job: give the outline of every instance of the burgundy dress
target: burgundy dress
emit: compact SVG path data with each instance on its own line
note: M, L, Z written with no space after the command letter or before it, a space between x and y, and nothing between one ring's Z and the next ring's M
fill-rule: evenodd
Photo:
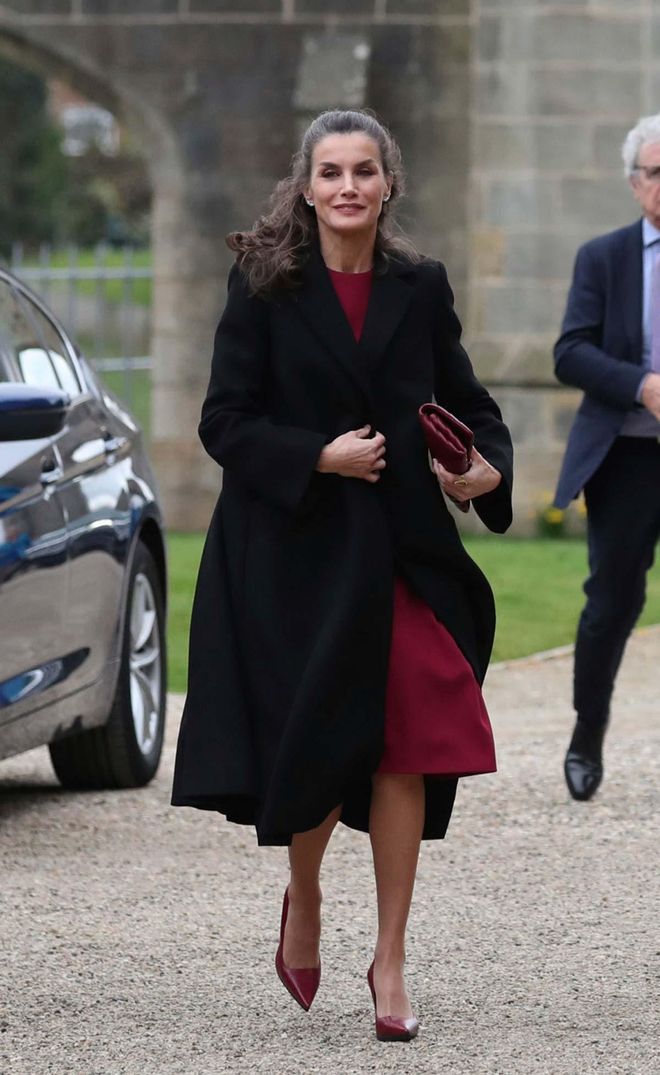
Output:
M465 776L496 771L495 750L491 726L480 688L472 669L451 635L431 610L400 576L396 576L394 586L393 623L387 685L385 723L385 746L378 772L413 773L443 776ZM352 274L329 270L333 285L355 336L359 340L365 320L372 280L372 272Z

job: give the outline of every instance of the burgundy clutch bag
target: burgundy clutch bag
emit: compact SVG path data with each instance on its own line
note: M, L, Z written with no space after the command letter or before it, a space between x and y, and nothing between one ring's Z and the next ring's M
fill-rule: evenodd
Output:
M418 414L428 450L431 456L442 464L451 473L460 475L465 473L470 469L474 436L471 430L449 411L435 403L425 403L420 408ZM469 509L469 501L458 503L459 508L466 513Z

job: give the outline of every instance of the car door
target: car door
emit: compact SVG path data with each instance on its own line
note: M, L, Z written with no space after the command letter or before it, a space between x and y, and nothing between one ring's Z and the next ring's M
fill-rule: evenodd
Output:
M60 384L71 396L72 402L66 425L56 440L62 471L57 487L66 522L69 567L67 613L64 629L69 651L85 655L71 675L71 689L88 686L102 675L110 658L116 655L117 632L131 521L129 497L130 443L125 427L117 421L87 384L82 370L72 356L72 345L46 311L26 296L30 317L46 347L52 366ZM32 374L33 359L28 355L21 358L21 372L25 378Z
M2 618L0 637L0 724L6 724L66 693L71 660L63 630L66 614L68 575L66 527L64 510L57 491L57 483L62 471L55 437L0 443L0 607ZM0 380L17 380L16 356L26 345L34 348L37 343L17 292L4 281L0 281Z

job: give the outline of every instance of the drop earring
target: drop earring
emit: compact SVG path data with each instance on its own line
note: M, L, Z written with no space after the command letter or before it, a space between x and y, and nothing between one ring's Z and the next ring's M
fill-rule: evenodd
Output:
M388 202L390 198L390 193L386 194L383 199L384 202Z
M308 206L313 207L314 205L314 201L306 198L307 199L305 199Z

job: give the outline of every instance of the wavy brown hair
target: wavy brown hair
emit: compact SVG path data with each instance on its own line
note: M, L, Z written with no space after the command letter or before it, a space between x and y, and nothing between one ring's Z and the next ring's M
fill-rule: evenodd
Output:
M264 295L277 287L295 287L300 281L302 267L319 235L315 210L307 204L303 193L311 178L311 162L315 146L328 135L337 134L364 133L378 145L382 167L391 184L390 199L383 205L377 228L374 256L375 271L384 272L392 255L399 255L414 263L422 259L412 243L401 231L396 223L393 210L404 189L404 176L400 151L390 132L369 111L353 110L334 110L321 113L307 128L298 152L294 155L290 174L278 183L271 196L268 212L258 219L250 231L229 233L226 243L237 255L237 262L245 274L251 293Z

